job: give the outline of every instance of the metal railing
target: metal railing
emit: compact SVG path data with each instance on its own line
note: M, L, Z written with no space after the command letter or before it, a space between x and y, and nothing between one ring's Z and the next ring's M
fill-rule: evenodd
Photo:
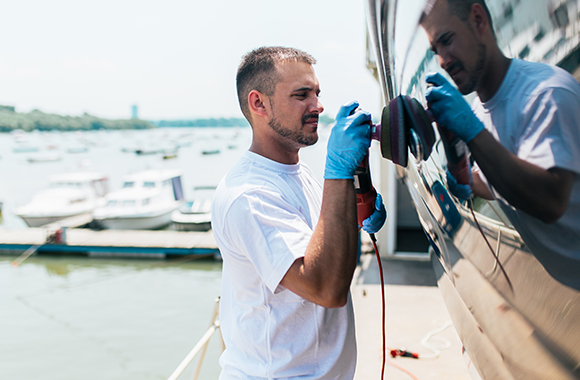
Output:
M215 332L219 330L219 296L216 301L211 319L211 323L208 329L202 337L188 354L174 371L168 379L169 380L177 380L187 367L200 352L201 354L193 379L196 380L198 379L207 349L210 339ZM225 347L223 342L220 338L222 345L222 352Z

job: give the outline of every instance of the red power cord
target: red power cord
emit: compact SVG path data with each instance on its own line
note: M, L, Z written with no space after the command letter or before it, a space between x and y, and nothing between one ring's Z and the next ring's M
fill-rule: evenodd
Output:
M373 233L369 234L376 256L379 270L381 287L381 294L382 316L382 357L381 376L381 380L384 380L384 376L386 361L386 310L385 299L384 282L382 266L380 257L376 243L376 237ZM418 380L412 373L405 369L393 363L388 363L398 369L407 374L415 380ZM400 350L394 350L399 351L396 356L410 356L417 359L418 355L416 354L406 355Z
M385 379L384 378L384 374L386 361L386 333L385 329L386 319L386 308L385 303L384 284L383 273L381 261L376 242L375 234L371 233L369 235L373 245L375 252L379 269L381 288L382 322L382 359L381 376L381 380Z

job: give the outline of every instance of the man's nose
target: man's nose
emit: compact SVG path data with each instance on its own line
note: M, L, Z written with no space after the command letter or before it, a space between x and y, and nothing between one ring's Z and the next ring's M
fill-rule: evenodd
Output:
M439 59L439 63L441 68L445 70L449 67L452 61L452 60L448 54L441 54L441 53L438 55Z
M317 97L315 104L314 104L311 106L309 111L312 113L319 113L319 114L323 112L324 108L320 100Z

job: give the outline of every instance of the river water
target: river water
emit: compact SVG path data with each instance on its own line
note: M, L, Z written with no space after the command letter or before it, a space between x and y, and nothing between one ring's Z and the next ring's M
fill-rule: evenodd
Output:
M77 256L42 255L30 257L16 268L11 265L16 256L0 256L0 379L37 380L167 379L209 327L215 302L220 293L221 263L213 260L195 261L144 259L113 259ZM215 185L251 143L251 128L162 128L148 131L112 131L57 133L33 133L20 136L0 133L0 201L4 203L0 231L9 234L11 229L26 228L25 223L13 213L16 208L28 202L34 193L46 187L50 175L83 169L101 171L109 177L111 191L118 189L125 174L150 168L182 169L185 199L191 194L194 186ZM328 128L320 128L321 142L301 151L301 160L307 162L317 176L322 179ZM212 337L199 379L216 379L219 374L218 360L221 349L219 334ZM129 148L171 147L177 143L181 144L176 158L164 160L161 154L141 155L123 151ZM30 163L27 158L42 154L58 155L58 161ZM37 148L39 152L17 153L13 149L24 146ZM196 360L179 379L192 379ZM220 150L218 154L203 155L202 150ZM86 152L74 153L79 147L86 148Z

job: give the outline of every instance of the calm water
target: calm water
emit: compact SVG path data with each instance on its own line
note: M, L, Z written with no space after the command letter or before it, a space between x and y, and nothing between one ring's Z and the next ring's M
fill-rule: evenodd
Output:
M166 379L201 337L210 324L214 304L220 290L221 264L217 262L202 262L173 264L167 261L143 260L112 260L81 257L53 257L40 256L30 258L17 268L10 266L12 258L0 257L0 379L43 379L52 380L75 379ZM219 373L218 359L220 351L219 335L214 335L203 366L201 379L216 379ZM192 379L194 365L181 378Z
M36 380L135 379L166 379L206 331L209 326L215 300L220 295L221 263L212 261L183 262L166 260L88 258L81 256L41 256L31 257L16 269L9 264L16 257L0 256L0 379ZM14 213L15 208L28 202L34 193L46 187L50 175L84 168L104 172L110 180L110 190L119 189L124 174L150 168L182 169L185 198L191 194L194 186L216 184L232 165L248 147L251 141L251 129L211 128L166 128L146 131L71 133L28 133L20 143L11 134L0 134L0 199L4 204L0 233L9 233L11 229L27 227ZM328 129L322 129L319 144L301 151L301 159L308 163L318 177L322 178ZM218 357L221 351L219 335L213 335L200 378L215 379L219 373ZM164 160L161 155L139 155L122 152L122 148L144 148L174 145L177 141L182 145L175 159ZM58 154L62 159L54 162L28 163L28 157L45 153ZM38 153L14 153L13 149L21 145L38 147ZM67 153L68 148L88 147L85 153ZM181 378L192 379L196 361ZM220 154L203 155L201 150L220 149Z

